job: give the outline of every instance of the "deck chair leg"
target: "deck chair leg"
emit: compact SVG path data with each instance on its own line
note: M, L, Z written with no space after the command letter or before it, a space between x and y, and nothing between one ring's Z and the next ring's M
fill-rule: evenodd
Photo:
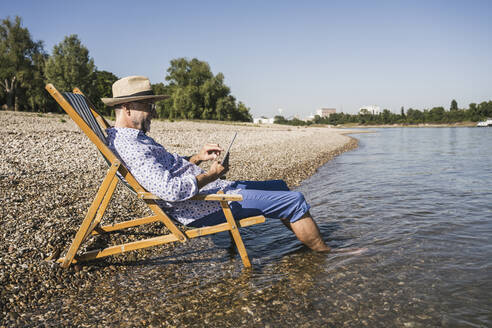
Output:
M184 242L188 239L176 226L153 199L144 199L145 202L150 209L158 216L160 221L168 228L173 235L175 235L180 242Z
M161 221L158 217L154 215L154 216L145 217L116 223L102 226L98 226L93 230L91 232L92 235L96 235L115 231L122 230L127 228L139 226L145 224Z
M228 230L229 237L230 237L229 241L229 245L228 250L231 256L234 256L238 254L238 250L236 245L235 242L234 238L230 230Z
M85 241L88 236L93 232L96 227L98 227L100 222L113 195L118 182L118 179L115 175L110 185L98 210L97 211L95 218L86 233L86 234L81 242Z
M75 237L72 242L70 247L62 262L61 266L65 268L69 266L74 258L90 226L93 221L102 201L106 194L111 184L120 165L120 161L115 161L111 166L98 191L95 198L92 203Z
M231 210L229 206L227 201L220 201L221 206L227 221L229 225L230 229L229 231L235 243L242 260L245 267L252 267L245 247L239 232Z

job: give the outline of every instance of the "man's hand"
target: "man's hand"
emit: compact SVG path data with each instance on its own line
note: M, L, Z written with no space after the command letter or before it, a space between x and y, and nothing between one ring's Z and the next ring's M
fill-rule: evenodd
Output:
M216 178L218 178L227 172L229 169L228 165L223 165L219 162L218 161L214 161L211 166L208 172L208 173L216 175Z
M214 161L211 166L208 172L201 174L196 177L198 186L199 190L207 184L216 180L228 171L228 166L224 166L217 161Z
M198 154L199 160L203 161L214 160L218 157L223 150L218 144L206 144Z
M198 165L203 161L215 160L221 153L224 150L217 144L205 144L198 154L191 157L189 161L194 164Z

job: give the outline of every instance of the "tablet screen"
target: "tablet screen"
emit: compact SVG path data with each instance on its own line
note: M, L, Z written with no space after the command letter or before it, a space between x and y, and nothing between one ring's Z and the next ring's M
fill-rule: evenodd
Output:
M231 147L237 135L237 132L235 132L234 136L225 154L221 164L224 166L229 164L229 155Z

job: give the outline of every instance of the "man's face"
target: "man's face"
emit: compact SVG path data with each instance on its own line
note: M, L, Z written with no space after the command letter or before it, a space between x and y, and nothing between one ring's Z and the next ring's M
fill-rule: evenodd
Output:
M134 102L130 105L131 111L131 119L133 124L135 128L139 129L146 133L150 131L151 119L157 116L154 103Z

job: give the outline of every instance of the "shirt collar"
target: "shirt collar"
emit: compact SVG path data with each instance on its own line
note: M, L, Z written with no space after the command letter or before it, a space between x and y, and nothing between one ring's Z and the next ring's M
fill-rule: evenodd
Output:
M120 127L111 127L113 128L108 128L106 131L108 135L114 135L118 134L118 135L132 138L136 138L140 135L145 135L142 130L132 128Z

